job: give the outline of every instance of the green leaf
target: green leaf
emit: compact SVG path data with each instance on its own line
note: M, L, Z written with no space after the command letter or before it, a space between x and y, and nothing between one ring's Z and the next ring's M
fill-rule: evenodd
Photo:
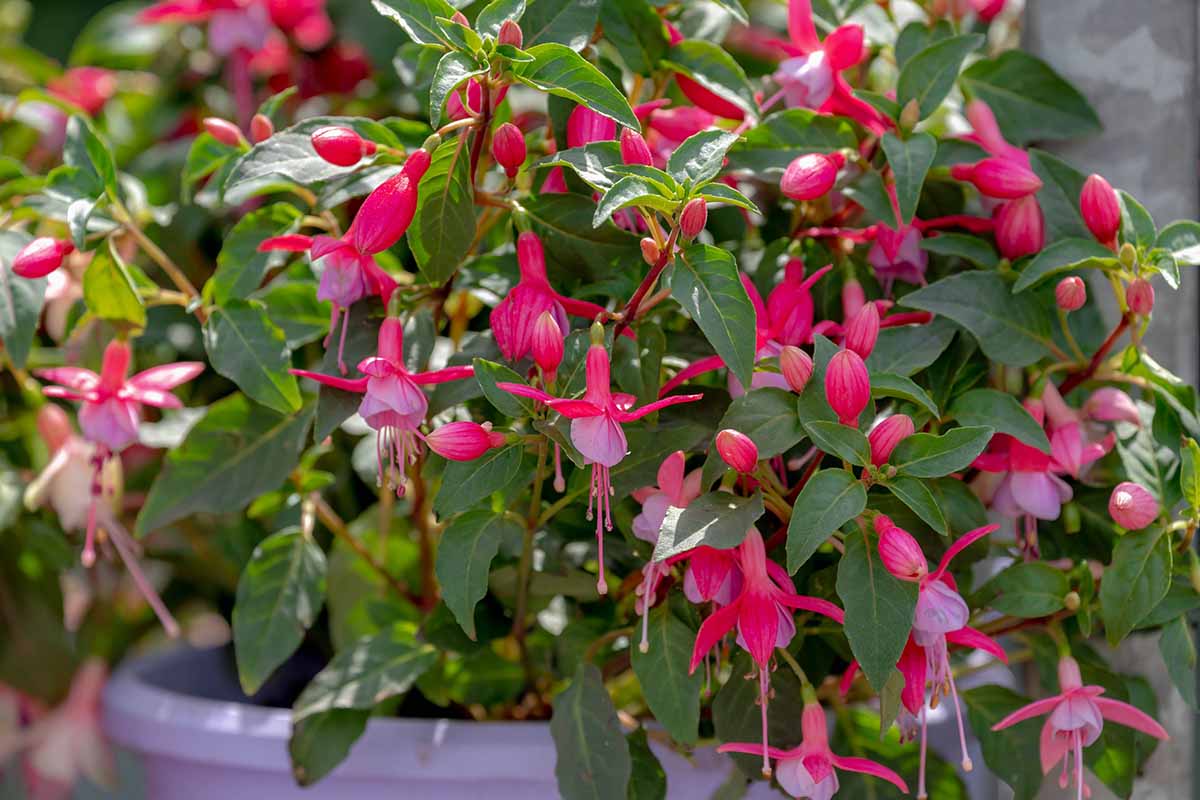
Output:
M892 576L883 565L874 546L870 546L864 533L856 532L845 539L845 551L838 568L836 588L845 610L845 632L853 653L872 687L879 691L885 686L904 648L914 619L918 590L916 584L902 581Z
M1014 396L994 389L983 388L971 390L955 399L948 414L966 426L990 426L998 433L1008 434L1028 445L1046 453L1050 453L1050 443L1042 427Z
M97 201L91 198L81 198L71 202L67 209L66 218L72 241L77 250L84 251L89 249L86 239L89 232L88 227L89 220L97 205Z
M182 445L168 452L138 517L136 531L140 536L196 512L230 513L241 510L258 496L279 486L295 467L304 449L314 410L311 404L293 415L283 415L252 402L237 392L211 405L204 417L191 429Z
M572 2L561 2L557 0L536 0L529 3L521 22L526 47L548 42L564 44L576 51L582 50L588 45L597 25L600 9L600 0L576 0Z
M17 253L33 239L28 234L11 230L0 230L0 338L6 354L17 368L24 368L38 327L48 279L44 278L30 279L21 278L11 271L10 266Z
M922 119L933 113L951 91L957 79L963 62L969 54L985 43L985 37L978 34L967 34L939 40L922 49L908 60L900 71L896 86L897 104L902 108L915 98L918 103Z
M405 693L422 674L436 663L439 654L431 645L416 642L410 624L398 623L376 635L361 638L350 648L337 653L330 662L309 684L300 695L293 708L294 725L315 715L335 709L371 709L385 700Z
M700 192L699 196L703 197L708 203L723 203L745 209L754 213L760 213L759 208L747 197L738 190L716 181L712 181L704 185Z
M283 281L274 283L264 290L253 295L253 299L260 300L269 308L272 319L283 331L289 348L293 350L321 338L327 333L330 313L316 297L318 287L310 281Z
M675 741L685 745L694 745L699 738L700 693L704 678L700 671L689 674L688 669L695 639L695 631L672 613L666 602L650 611L646 632L647 650L637 647L630 647L631 664L647 704L656 721L662 725Z
M1118 267L1119 263L1111 251L1092 239L1072 237L1053 242L1024 267L1012 290L1015 293L1023 291L1050 277L1066 272L1087 268L1105 269Z
M796 396L785 390L772 387L764 387L752 390L733 400L722 417L718 429L732 428L743 433L753 441L758 449L760 458L769 458L784 453L802 439L804 432L796 412Z
M999 263L999 257L992 245L985 240L975 236L953 233L940 233L935 236L922 238L921 248L934 254L959 257L984 269L995 269Z
M746 652L738 650L732 660L730 676L720 688L712 704L712 717L717 739L722 742L760 742L762 735L761 707L758 703L760 688L757 666ZM796 723L803 711L802 690L799 679L791 669L779 669L770 675L770 685L775 694L770 703L767 717L769 742L771 746L783 749L799 745L801 741L800 726ZM747 777L761 778L761 756L746 754L730 754L740 771Z
M1128 533L1118 539L1113 552L1112 562L1106 569L1100 589L1100 608L1108 642L1115 647L1146 616L1158 605L1169 589L1172 558L1171 536L1165 534L1162 528L1154 526L1142 531Z
M146 324L146 309L126 266L110 243L109 247L98 248L84 274L83 281L84 302L94 315L126 330L144 328Z
M1006 569L990 582L989 586L1000 593L989 602L991 606L1002 613L1025 618L1032 618L1048 616L1062 609L1064 596L1070 591L1070 583L1066 574L1060 570L1041 562L1026 562L1015 564Z
M114 158L108 147L100 138L88 118L74 114L67 122L66 136L63 148L63 161L66 165L80 169L95 186L94 192L97 196L104 192L115 194L117 190L117 174Z
M1158 234L1155 246L1170 251L1177 264L1183 266L1200 266L1200 223L1190 220L1180 220L1166 225Z
M646 727L639 727L627 736L631 760L631 773L627 795L628 800L666 800L667 778L664 768L650 747Z
M727 152L740 138L739 134L713 129L697 133L689 137L674 150L668 162L668 172L679 181L691 180L695 185L712 179L720 172Z
M487 70L486 66L481 66L473 56L457 51L449 51L441 58L436 66L430 86L429 110L431 123L435 128L440 126L447 98L470 78L484 74Z
M917 132L904 141L889 132L882 137L882 146L894 176L896 193L902 222L906 224L910 222L916 211L927 172L933 163L937 148L937 141L931 134Z
M1159 642L1160 652L1172 681L1187 704L1195 710L1197 706L1196 671L1197 655L1193 632L1186 616L1180 616L1164 626Z
M584 663L579 666L569 687L555 698L550 728L557 755L555 769L559 793L564 800L608 800L625 797L632 770L629 747L623 735L612 701L605 688L600 670L593 665Z
M696 243L684 249L674 268L671 283L671 294L697 324L709 342L728 368L744 386L750 386L756 351L756 318L753 305L740 279L733 254L718 247Z
M474 376L487 400L501 413L508 417L519 418L532 416L534 409L534 401L507 392L497 386L499 382L525 383L521 376L506 366L476 357L473 362Z
M532 61L514 65L514 76L522 82L536 89L586 105L595 112L615 120L618 124L640 131L640 125L626 98L602 72L568 46L555 43L543 43L527 48L528 54L533 57Z
M565 149L549 155L537 162L536 167L566 166L574 171L579 178L598 191L607 191L615 182L609 170L623 164L618 141L603 141L589 143L581 147Z
M437 18L451 18L456 10L444 0L391 0L387 3L383 0L372 0L372 5L379 14L399 25L415 43L426 45L443 45L448 43L442 28L437 22Z
M935 419L941 416L936 404L922 388L907 377L885 373L871 374L870 381L871 397L893 397L908 401L924 409Z
M640 262L639 239L609 223L593 228L592 221L595 205L589 197L573 194L548 194L525 198L521 204L535 231L541 236L547 255L556 262L578 269L581 261L595 277L609 277L614 266Z
M1069 237L1088 239L1091 235L1080 215L1078 204L1081 189L1085 181L1085 176L1063 161L1043 151L1033 149L1029 150L1032 169L1044 183L1037 195L1038 202L1042 209L1046 227L1045 238L1050 242Z
M1013 712L1029 703L1029 699L999 685L986 685L970 689L962 693L971 729L979 739L985 763L990 771L1012 788L1015 800L1035 800L1043 782L1039 750L1039 733L1045 722L1040 718L1030 719L1000 731L992 731L993 726Z
M370 714L367 710L353 709L335 709L316 714L294 724L288 746L294 780L301 787L313 785L327 775L345 759L353 745L365 731Z
M258 289L269 270L282 264L291 256L287 253L275 252L263 253L258 251L259 244L269 238L295 232L299 225L301 214L294 206L286 203L276 203L251 212L242 217L226 236L217 259L217 268L204 287L205 294L218 304L234 299L241 299Z
M962 86L970 96L984 100L992 110L1006 139L1018 145L1041 139L1070 139L1081 138L1101 130L1100 120L1085 98L1068 82L1062 78L1045 62L1023 51L1010 50L993 59L981 60L970 66L962 75Z
M523 444L517 443L492 449L473 461L461 462L457 461L449 462L443 474L441 489L434 501L434 510L440 517L466 510L493 493L507 487L519 475L523 457Z
M646 206L660 210L669 215L676 211L677 202L664 196L660 188L643 178L631 175L626 175L618 180L606 191L595 209L592 222L594 227L598 227L608 222L615 211L631 206Z
M932 365L949 345L955 334L957 328L947 320L936 318L929 324L881 329L875 347L866 362L870 373L910 376Z
M934 27L930 28L923 22L916 21L908 23L900 32L895 42L894 51L897 66L902 68L912 57L929 45L953 36L953 30L949 22L941 19Z
M903 476L898 476L884 484L890 492L916 514L937 533L944 536L949 535L949 529L939 503L925 483L920 479Z
M864 511L867 501L866 489L850 472L840 469L825 469L814 474L799 493L789 522L787 540L787 565L789 573L794 574L832 534Z
M1192 516L1200 515L1200 447L1194 439L1187 438L1181 448L1180 487L1183 499L1188 503Z
M836 422L820 420L809 420L804 422L803 427L814 444L822 451L859 466L871 463L870 446L866 437L858 430Z
M276 668L290 657L315 621L324 603L326 568L325 554L313 541L292 528L271 535L258 544L240 577L232 617L233 636L240 684L247 695L255 694Z
M603 28L605 41L614 47L630 71L647 77L652 75L669 48L669 42L664 24L648 0L602 0L600 12L600 22Z
M699 39L687 39L671 47L663 61L663 65L690 78L704 88L726 101L740 108L749 115L756 115L758 109L753 90L742 68L733 57L717 44Z
M449 139L441 144L434 153L428 170L420 181L418 191L421 200L407 234L409 246L422 274L429 283L437 285L444 283L454 274L469 250L475 235L476 211L467 147L460 147L457 139Z
M757 172L783 171L792 160L801 155L811 152L831 152L856 146L854 127L849 121L835 116L823 115L808 109L790 109L772 114L745 132L741 141L734 145L729 152L729 169Z
M1013 366L1027 366L1046 356L1051 338L1051 318L1049 308L1031 298L1013 298L1006 281L996 273L975 271L952 275L907 295L899 301L903 305L944 315L965 328L976 338L985 354L991 359Z
M455 518L443 532L439 543L436 564L436 573L444 601L469 637L475 640L475 605L486 595L491 565L502 541L521 538L522 528L508 517L488 511L472 511Z
M280 413L295 412L302 403L297 380L287 371L292 363L284 332L270 321L267 309L262 303L230 300L223 306L214 307L204 326L204 345L214 370L237 384L248 397Z
M985 449L993 433L993 428L984 426L965 426L953 429L942 435L918 433L904 439L894 449L889 462L897 468L899 474L922 478L938 478L967 468Z
M1121 207L1122 227L1122 236L1124 240L1146 249L1153 247L1158 237L1156 226L1150 213L1134 198L1123 190L1118 190L1118 195Z
M509 20L518 21L525 12L526 4L525 0L494 0L480 11L475 21L475 28L481 35L496 37L504 22Z
M694 500L686 508L668 507L654 552L653 561L660 561L689 551L702 545L720 549L729 549L740 544L753 524L765 512L761 496L757 491L752 497L741 497L719 491L705 494Z

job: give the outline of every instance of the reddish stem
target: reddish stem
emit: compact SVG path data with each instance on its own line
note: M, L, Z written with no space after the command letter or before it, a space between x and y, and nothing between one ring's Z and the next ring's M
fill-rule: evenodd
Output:
M1087 380L1091 378L1120 337L1130 325L1130 317L1127 313L1121 319L1093 356L1084 370L1073 373L1067 377L1059 388L1059 392L1064 396Z

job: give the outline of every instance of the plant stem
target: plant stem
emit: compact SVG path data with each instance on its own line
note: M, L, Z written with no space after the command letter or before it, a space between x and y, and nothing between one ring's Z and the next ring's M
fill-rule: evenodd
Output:
M675 245L678 237L679 229L677 224L672 229L665 245L662 249L658 259L648 272L639 286L624 308L614 330L614 337L619 336L623 331L636 317L640 305L663 271L673 258Z
M481 82L481 110L475 128L475 135L471 151L470 172L473 187L477 182L478 167L483 148L484 140L486 139L491 122L491 92L490 83L485 77Z
M118 220L136 241L141 249L165 272L178 289L188 297L190 303L199 297L199 292L183 271L157 244L150 240L133 219L129 212L119 201L115 201L113 207L114 213ZM204 308L198 306L194 313L202 323L208 318Z
M1122 316L1120 320L1093 356L1087 366L1083 370L1073 373L1067 377L1059 388L1060 393L1064 396L1091 377L1106 357L1117 341L1129 326L1131 321L1131 316L1127 313Z
M390 574L382 563L376 559L350 531L347 525L318 493L313 493L311 497L318 517L328 529L357 555L390 586L393 591L415 604L419 602L420 598L413 596L406 585Z

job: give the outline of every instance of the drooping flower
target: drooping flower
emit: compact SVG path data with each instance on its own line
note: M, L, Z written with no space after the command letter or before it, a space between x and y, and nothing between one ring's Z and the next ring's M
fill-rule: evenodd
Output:
M57 239L50 237L37 237L21 248L13 258L11 266L14 273L25 278L38 278L46 276L60 267L65 257L74 251L74 246L71 241Z
M1126 300L1130 311L1141 316L1148 316L1153 309L1155 301L1155 293L1152 285L1147 279L1139 277L1130 282L1126 290Z
M1072 779L1076 784L1076 797L1080 800L1091 794L1084 782L1083 749L1094 743L1101 734L1105 719L1162 740L1170 738L1167 731L1151 717L1130 704L1100 696L1106 691L1103 687L1083 684L1078 663L1071 656L1063 656L1057 665L1061 692L1051 697L1036 701L1012 713L993 726L994 731L1002 730L1029 719L1049 714L1040 736L1040 757L1043 773L1047 774L1061 762L1063 769L1059 782L1060 788L1066 788Z
M1121 212L1117 194L1109 183L1100 175L1092 174L1086 180L1081 190L1079 201L1080 213L1088 229L1099 242L1116 251L1116 240L1121 224Z
M492 153L496 161L504 170L507 177L511 178L515 177L526 159L527 151L524 136L520 129L511 122L505 122L497 128L493 134L492 143Z
M1002 256L1012 260L1038 252L1045 246L1045 224L1042 210L1034 195L1027 195L1007 202L997 208L994 215L996 244Z
M758 449L753 440L740 431L733 429L723 429L716 435L715 442L716 449L722 460L737 472L744 475L749 475L756 469L759 459Z
M362 158L372 156L378 150L375 142L363 138L353 129L343 126L324 126L311 133L310 142L314 150L320 158L337 166L350 167L359 163Z
M972 183L981 194L994 199L1011 200L1034 194L1041 189L1043 183L1029 165L1028 158L1021 159L1002 156L990 156L972 164L956 164L951 167L951 176L957 180Z
M376 355L362 360L356 367L365 377L354 379L331 376L306 370L292 369L291 373L335 388L364 394L358 412L369 427L376 431L377 479L380 486L387 485L396 469L402 474L407 464L415 461L419 453L422 436L418 428L424 421L428 408L428 399L420 387L468 378L473 375L473 366L458 366L423 372L410 372L403 360L403 321L390 315L382 323L378 334ZM396 482L396 493L401 496L404 492L403 479Z
M732 602L711 614L702 624L697 635L689 668L693 673L709 651L729 632L737 628L738 643L749 653L759 669L762 739L761 748L764 775L770 775L770 752L767 729L767 709L770 692L769 683L769 665L776 647L786 647L795 633L793 609L821 614L839 623L844 621L843 610L826 600L796 594L792 582L783 568L768 558L762 536L755 528L751 528L738 548L737 556L742 576L741 591Z
M858 418L869 402L871 389L868 371L862 358L854 350L842 349L833 355L826 369L825 378L825 390L827 402L837 415L841 424L857 428Z
M868 252L867 259L873 268L877 277L888 287L896 280L912 284L923 284L926 270L928 266L928 252L920 246L923 238L920 229L914 225L905 225L895 228L881 224L876 230L873 244Z
M604 530L612 530L611 507L612 486L609 471L627 455L628 445L622 426L668 406L699 400L703 395L677 395L661 399L635 409L636 398L629 394L611 392L609 355L603 344L603 327L593 323L591 344L586 357L586 391L581 399L556 398L541 390L520 384L498 383L500 388L513 394L537 400L571 420L571 441L592 469L587 518L595 518L599 568L597 588L600 594L606 594L603 540Z
M114 756L103 735L101 724L101 699L108 672L103 661L93 658L84 662L75 673L67 697L62 704L34 722L23 734L22 743L25 754L26 776L33 798L49 798L66 797L79 780L84 777L100 786L114 788L117 778Z
M680 215L679 222L680 235L686 240L693 239L702 232L707 222L707 203L703 197L696 197L687 203Z
M799 348L791 345L786 345L781 348L779 358L781 371L788 386L793 391L799 393L803 392L814 371L814 366L811 356Z
M871 461L874 466L879 467L886 463L895 447L903 440L914 433L915 429L913 421L907 414L898 413L890 416L874 427L868 435L868 442L870 446Z
M481 456L490 449L503 446L507 440L504 434L492 431L491 422L478 423L471 421L457 421L443 425L423 437L424 441L432 451L449 460L458 461L471 461Z
M834 754L829 746L825 712L810 690L806 690L806 696L801 718L802 742L798 747L787 749L768 748L769 756L776 759L775 776L782 788L793 797L811 800L829 800L837 793L839 786L836 769L871 775L889 782L907 794L908 788L904 780L892 770L872 760L858 757L845 757ZM733 742L722 744L717 751L723 753L732 752L758 754L762 746L752 743Z

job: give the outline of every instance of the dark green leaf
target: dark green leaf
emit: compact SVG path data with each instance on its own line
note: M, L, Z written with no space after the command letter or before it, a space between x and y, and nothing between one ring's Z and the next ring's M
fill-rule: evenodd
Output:
M533 401L507 392L497 386L498 382L508 382L520 384L526 383L517 373L505 366L483 359L477 358L473 361L474 369L474 377L488 401L501 413L509 417L518 418L532 416L534 409Z
M844 194L863 207L866 214L866 219L887 224L895 224L895 213L881 175L875 169L865 169L857 179L843 188Z
M712 93L752 115L757 114L757 103L754 97L754 91L737 61L716 43L689 38L671 47L663 63L675 71L690 78Z
M889 132L882 137L882 145L889 164L893 171L896 193L902 222L909 223L916 211L927 172L932 164L937 150L937 141L932 135L925 133L916 133L906 140L902 140Z
M857 429L835 422L820 420L808 420L802 425L813 443L823 452L830 454L856 465L862 466L870 463L870 446L866 437Z
M1171 536L1165 534L1162 528L1154 526L1145 530L1128 533L1118 539L1113 553L1112 562L1106 569L1100 589L1100 607L1108 641L1114 648L1147 615L1158 605L1169 589L1172 560Z
M893 397L908 401L920 407L929 413L935 419L941 416L936 404L923 389L910 379L900 375L884 373L871 374L870 383L872 397Z
M798 495L788 527L787 544L787 565L789 573L794 574L826 540L845 524L862 513L866 506L867 496L865 488L850 472L840 469L827 469L815 473Z
M1125 241L1132 243L1139 247L1148 249L1154 246L1157 239L1157 229L1152 217L1148 211L1137 200L1127 193L1119 190L1118 195L1120 200L1122 221L1122 236Z
M475 22L475 28L481 35L495 37L498 33L504 22L509 20L518 21L524 13L526 5L525 0L493 0L480 11Z
M473 461L461 462L449 462L443 474L441 489L434 501L434 510L440 517L466 510L493 493L507 487L519 475L523 454L523 444L518 443L492 449Z
M431 123L435 128L440 126L447 98L469 79L483 74L487 71L486 66L481 66L473 56L457 51L449 51L439 60L430 85L429 111Z
M846 538L845 551L838 568L836 588L845 610L845 632L852 650L869 682L877 691L883 688L894 669L907 640L913 622L918 591L916 584L902 581L892 576L883 565L874 546L870 545L864 534L856 532Z
M900 32L894 47L896 63L901 68L915 55L929 45L953 36L953 30L949 22L941 19L932 29L923 22L916 21L908 23Z
M1039 751L1039 733L1045 722L1041 719L1031 719L1000 731L993 731L992 727L1013 712L1029 703L1028 699L1000 685L987 685L967 690L962 694L971 728L980 741L984 759L988 769L1012 788L1015 800L1035 800L1043 781Z
M146 309L125 264L111 245L97 249L83 276L83 297L88 309L96 316L125 329L140 329L146 326Z
M940 233L935 236L922 238L921 248L932 253L962 258L984 269L993 269L999 264L999 257L993 247L985 240L971 235L952 233Z
M629 747L623 735L612 701L605 688L600 670L589 664L581 664L570 686L555 698L550 728L557 755L555 770L560 795L566 800L611 800L625 797L632 770Z
M670 157L667 168L671 175L679 181L691 180L696 185L714 178L721 169L727 152L740 138L738 134L714 129L699 132L691 136L678 146Z
M889 461L901 474L922 478L939 478L967 468L985 449L993 433L993 429L985 426L967 426L953 429L942 435L918 433L904 439L894 449Z
M623 164L617 141L602 141L587 144L583 146L561 150L542 159L536 165L540 167L565 166L571 169L587 184L598 191L607 191L615 182L609 170Z
M615 211L631 206L645 206L659 210L669 215L673 213L678 205L676 201L664 197L661 189L643 178L631 175L626 175L618 180L606 191L597 205L592 219L593 227L598 227L608 222Z
M1014 396L994 389L983 388L971 390L955 399L949 414L965 426L991 426L996 432L1011 435L1026 444L1046 453L1050 453L1050 445L1043 428Z
M989 585L1000 593L989 604L1002 613L1020 617L1031 618L1048 616L1063 608L1063 599L1070 589L1070 584L1065 572L1041 562L1024 562L1015 564L999 574Z
M921 118L927 117L937 109L953 87L965 58L985 42L985 37L978 34L967 34L939 40L927 46L911 57L902 68L897 81L896 92L898 105L902 108L915 98L918 102Z
M578 269L581 261L595 276L609 277L612 265L638 263L641 259L638 238L607 222L598 228L593 228L592 221L595 205L591 198L573 194L544 194L523 199L522 205L535 231L541 236L548 256L559 263Z
M1167 225L1157 234L1156 247L1169 250L1179 266L1195 266L1200 265L1200 223L1190 220L1180 220Z
M933 364L951 342L957 329L947 320L936 318L930 324L881 329L875 347L866 363L871 374L889 373L897 375L910 376Z
M365 731L370 714L366 709L334 709L307 718L294 724L288 747L292 763L293 776L299 786L310 786L321 780L344 760L355 743Z
M750 385L756 350L756 319L753 305L739 277L737 266L731 253L718 247L702 244L693 244L685 249L675 265L671 282L671 293L698 326L729 369L745 387Z
M1012 289L1014 293L1023 291L1050 277L1066 272L1087 268L1108 269L1119 267L1119 263L1111 251L1092 239L1072 237L1053 242L1026 265Z
M820 114L808 109L790 109L772 114L755 126L746 131L742 139L729 152L729 169L755 172L783 171L793 159L808 152L829 152L857 146L853 125L848 121L838 117Z
M1200 515L1200 447L1194 439L1188 438L1181 448L1180 485L1182 497L1188 504L1193 516Z
M629 70L644 76L651 76L668 49L669 41L661 18L647 0L603 0L600 12L600 22L603 28L605 39L614 47Z
M993 59L984 59L972 65L962 74L962 84L967 93L986 102L992 110L1005 137L1019 146L1040 139L1071 139L1083 137L1101 130L1100 120L1085 98L1043 61L1023 51L1010 50Z
M788 391L772 387L765 387L749 391L731 402L719 425L719 429L731 428L746 434L757 446L760 458L769 458L785 452L802 439L804 432L797 417L795 396Z
M1196 666L1197 660L1194 633L1186 616L1180 616L1164 626L1159 643L1160 651L1172 681L1187 704L1193 709L1197 708Z
M12 230L2 230L0 234L0 340L3 344L5 352L17 368L24 368L40 319L47 282L47 278L27 279L19 277L11 271L10 266L16 254L33 238L24 233Z
M938 534L945 536L949 534L947 523L936 498L922 480L904 476L898 476L884 484L889 491L915 513Z
M698 727L700 711L700 693L703 682L703 674L697 671L690 674L688 669L696 633L674 614L664 602L650 612L645 636L649 647L644 651L639 647L631 647L631 664L647 703L656 721L662 725L677 743L692 745L698 740Z
M433 154L430 166L420 182L418 191L421 201L407 234L408 242L422 274L429 283L440 285L452 276L469 250L475 235L476 214L468 151L453 138L442 143Z
M269 308L272 319L283 331L289 348L294 349L323 337L327 332L330 314L327 306L317 300L317 286L310 282L276 282L251 297L260 300Z
M628 800L666 800L667 778L664 768L650 747L645 727L639 727L627 737L631 760L631 773L627 796Z
M519 539L522 534L521 527L508 517L488 511L473 511L456 517L443 532L439 543L436 564L436 573L444 601L469 637L475 640L475 606L486 595L491 565L502 541Z
M117 190L117 176L114 158L108 147L100 138L90 122L84 116L74 115L67 122L65 142L63 148L63 162L67 165L82 170L94 182L96 195L106 191L114 194Z
M215 307L204 325L204 345L214 370L233 381L253 400L281 413L290 413L300 408L302 401L295 377L287 371L292 363L284 332L270 321L267 309L262 303L231 300L224 305Z
M764 512L761 495L757 493L750 497L741 497L720 491L703 494L684 508L669 506L654 551L654 561L660 561L687 552L702 545L720 549L729 549L740 544L754 523Z
M594 111L615 120L618 124L640 131L640 126L625 96L597 68L565 44L543 43L526 48L534 60L513 66L515 77L533 88L586 105Z
M242 217L226 236L217 259L217 268L205 286L205 294L218 304L234 299L241 299L258 288L269 270L280 265L290 257L287 253L260 253L257 248L266 239L294 232L298 227L301 214L291 204L277 203L253 211Z
M521 22L526 47L548 42L562 43L577 51L584 49L588 44L596 28L600 9L600 0L575 0L571 3L558 0L536 0L529 3Z
M1032 149L1030 153L1031 166L1043 183L1043 188L1037 193L1037 200L1042 209L1046 228L1045 235L1046 241L1053 242L1067 237L1090 238L1091 234L1084 224L1078 208L1078 203L1085 176L1058 158L1043 151Z
M427 45L442 45L447 43L446 36L436 19L453 17L455 10L451 5L443 0L372 0L372 4L378 13L399 25L415 43Z

